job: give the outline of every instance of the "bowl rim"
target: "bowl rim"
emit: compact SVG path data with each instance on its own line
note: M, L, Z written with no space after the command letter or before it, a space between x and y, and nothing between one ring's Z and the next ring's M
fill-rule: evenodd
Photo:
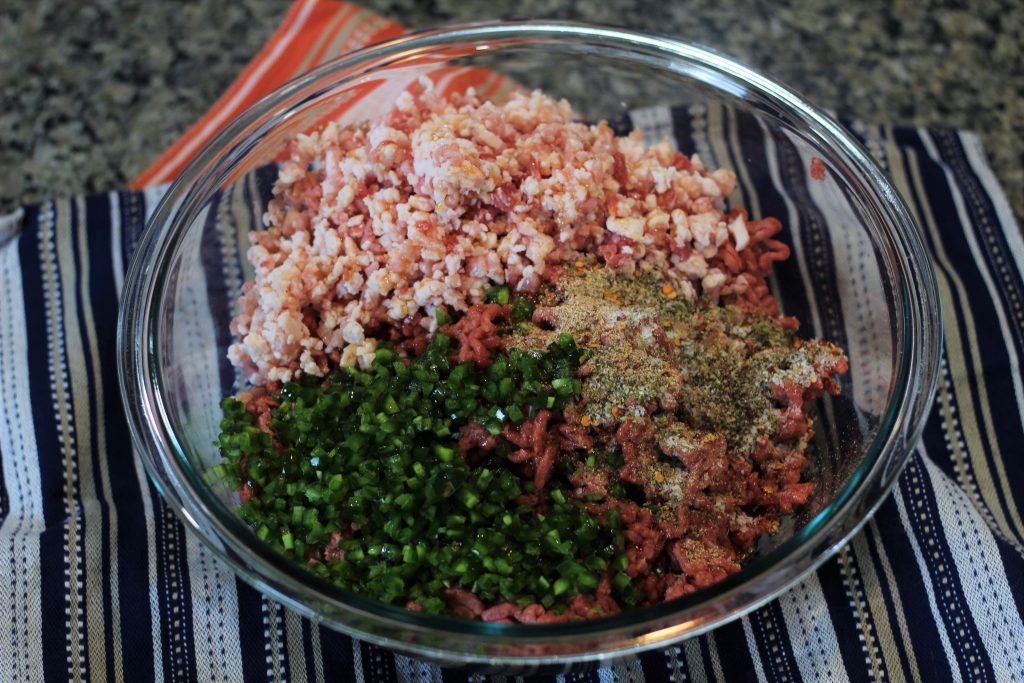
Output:
M362 639L416 655L470 663L527 665L592 660L664 646L681 638L697 635L752 611L796 584L841 548L872 515L890 491L920 435L937 386L941 333L936 285L920 231L909 209L864 148L842 125L779 82L713 50L671 38L619 28L571 22L531 21L523 22L483 22L419 31L373 45L330 61L290 81L249 107L206 144L168 189L142 234L125 279L118 325L119 383L133 442L152 481L181 520L243 579L307 616ZM527 40L595 44L672 57L742 82L813 130L816 137L843 150L893 231L886 235L897 258L899 292L894 293L907 345L897 351L897 371L883 421L864 461L833 501L798 534L758 562L695 595L603 619L552 625L505 625L418 614L358 596L314 577L267 547L243 542L238 536L256 536L236 517L224 520L208 489L194 486L198 477L188 464L162 396L156 340L160 304L169 258L197 212L208 199L196 189L234 158L241 158L259 137L278 123L304 92L332 74L357 69L344 77L350 81L381 66L378 61L413 59L461 42ZM566 643L567 651L556 654L493 654L406 642L394 636L368 632L324 615L313 605L293 594L296 580L348 615L383 623L394 633L410 630L435 637L439 633L484 644L527 646L536 643ZM742 597L750 584L773 568L773 560L813 547L814 555L774 576L771 588L760 595ZM630 643L573 652L570 642L617 631ZM741 603L706 617L679 621L710 598ZM846 518L857 504L867 512L854 521ZM854 496L870 483L869 498Z

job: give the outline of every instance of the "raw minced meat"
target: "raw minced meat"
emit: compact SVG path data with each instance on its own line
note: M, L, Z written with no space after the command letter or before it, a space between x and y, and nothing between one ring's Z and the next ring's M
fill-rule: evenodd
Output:
M618 137L606 123L589 125L577 120L568 104L535 91L515 93L501 106L469 94L442 100L427 83L399 98L394 109L379 122L355 126L329 124L320 131L291 140L266 216L267 230L253 233L248 258L255 268L255 279L246 285L231 329L238 339L228 354L250 382L285 381L302 374L321 376L333 365L368 367L386 326L413 319L431 333L438 307L458 313L479 302L490 285L509 283L522 292L536 291L546 279L557 277L557 265L594 253L615 270L629 274L639 267L658 269L679 281L682 296L741 297L775 308L762 277L773 261L788 256L786 247L772 238L781 226L775 221L749 221L742 211L725 212L723 201L735 188L735 175L728 170L707 171L698 158L675 152L666 141L646 147L639 134Z

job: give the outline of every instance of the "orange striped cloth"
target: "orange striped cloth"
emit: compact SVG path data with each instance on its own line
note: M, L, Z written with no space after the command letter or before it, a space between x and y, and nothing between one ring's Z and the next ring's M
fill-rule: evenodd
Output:
M328 60L370 44L398 36L407 31L403 26L359 6L338 0L295 0L280 27L215 104L187 131L130 183L132 188L137 189L172 181L203 145L236 116L262 97L291 79ZM443 93L462 91L471 86L476 87L482 96L493 97L505 81L493 73L477 69L440 67L429 72L437 88ZM364 106L352 112L368 92L364 91L324 118L336 118L344 110L367 117L369 113Z

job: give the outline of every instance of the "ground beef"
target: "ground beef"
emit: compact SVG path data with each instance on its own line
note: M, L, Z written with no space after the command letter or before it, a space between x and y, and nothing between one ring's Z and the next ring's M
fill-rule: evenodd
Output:
M441 328L443 332L452 336L456 341L456 348L452 358L455 363L472 362L481 367L489 366L493 360L494 354L503 347L504 340L498 334L500 330L498 324L506 319L509 313L509 307L496 304L480 304L472 306L458 322Z
M694 590L710 585L740 570L734 553L726 546L688 538L672 543L670 551L674 567L685 577ZM683 593L692 592L687 588L682 588Z
M464 457L474 453L481 453L486 454L492 452L501 441L500 437L493 435L476 421L471 421L460 431L459 445L460 451Z
M584 502L586 510L606 526L613 509L618 515L625 544L626 570L644 605L678 598L710 585L737 571L762 535L776 531L780 515L791 513L813 494L815 483L801 481L811 429L810 403L826 391L838 391L836 376L846 371L848 362L832 347L808 341L806 351L782 362L788 369L773 370L779 381L767 389L767 411L775 411L774 426L767 424L749 452L737 451L722 432L694 427L681 418L689 408L683 398L635 403L607 422L597 423L586 417L586 403L570 406L560 415L544 409L517 425L507 424L497 436L472 421L461 430L458 447L471 463L505 444L512 447L506 458L534 481L535 491L516 500L543 515L550 506L546 491L560 461L576 462L566 477L571 497ZM605 574L597 591L575 597L557 614L538 604L521 607L509 601L487 606L463 589L449 589L444 597L455 614L500 623L552 623L617 613L621 607L613 597ZM488 364L496 348L516 344L507 334L508 305L474 305L458 323L442 328L456 339L454 361ZM639 329L626 331L633 340L645 336L657 353L675 354L678 346L662 329L628 313L612 313L619 321L639 319ZM546 335L556 335L574 313L558 306L538 306L531 321ZM623 462L615 467L587 464L583 456L618 448ZM687 386L684 367L660 376L662 384L675 380ZM777 321L776 337L786 340L792 326ZM712 317L708 334L733 323ZM588 362L578 374L586 381L594 374L594 362ZM607 333L591 335L600 344L608 344ZM719 415L709 406L701 406L702 414ZM774 234L775 226L769 225L760 236Z
M559 424L557 429L560 439L560 447L562 451L583 450L588 451L592 449L594 445L593 438L588 434L586 429L577 424L567 423Z
M510 602L503 602L480 612L479 617L484 621L500 623L542 624L559 623L579 619L589 619L616 614L620 611L620 607L611 596L611 586L608 574L603 574L595 593L577 595L570 601L566 610L560 613L551 612L542 605L534 604L522 607Z
M248 501L259 493L259 489L251 481L244 481L238 488L239 497L241 502L244 503Z
M411 356L418 356L425 351L430 341L430 335L423 323L423 315L416 314L407 319L400 324L389 328L387 334L389 341L399 350Z
M341 542L352 535L341 531L336 531L331 534L330 539L322 554L324 562L328 562L336 560L343 560L345 556L345 552L338 547Z
M605 498L609 495L610 473L607 469L588 468L580 464L570 476L570 481L575 488L574 496L580 499L585 499L589 497Z
M815 156L811 158L810 167L810 175L813 180L822 181L826 178L826 166L820 157Z
M442 590L442 596L454 614L458 616L470 619L478 618L484 610L484 605L474 594L469 591L455 587Z
M256 418L256 425L263 431L269 434L273 433L270 427L273 409L280 405L274 395L278 387L260 386L254 388L240 396L248 412Z
M503 431L503 437L519 448L508 455L508 460L523 466L524 471L533 477L536 492L542 491L552 472L559 449L559 442L556 436L548 432L548 424L551 418L551 411L541 409L537 414L518 425L506 424Z

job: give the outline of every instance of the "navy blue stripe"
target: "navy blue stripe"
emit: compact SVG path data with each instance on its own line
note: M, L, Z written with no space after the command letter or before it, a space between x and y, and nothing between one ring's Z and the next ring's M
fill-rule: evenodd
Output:
M119 198L121 225L121 237L122 259L126 270L145 225L145 202L143 193L123 191L118 194Z
M157 497L154 507L155 525L155 539L157 555L157 591L160 616L162 660L165 671L170 671L188 681L196 676L191 594L191 586L187 564L185 529L161 497Z
M10 509L9 496L2 466L0 468L0 527L8 516ZM5 454L2 448L0 448L0 463L2 463L5 457L9 458L13 458L14 454ZM11 429L20 428L20 424L16 427L9 422L5 420L4 429ZM10 320L4 321L0 320L0 325L10 325Z
M852 680L867 680L872 675L866 663L862 644L860 640L861 634L860 624L853 608L850 604L850 598L846 590L842 567L838 557L834 557L822 565L818 572L818 576L840 652L843 665Z
M761 216L749 216L754 221L774 216L784 224L780 237L789 244L793 241L789 236L796 226L789 213L784 196L776 187L771 175L766 136L755 118L751 114L739 113L739 121L741 150L744 157L751 184L755 188L762 212ZM773 278L778 286L775 292L784 313L801 321L800 333L807 338L816 335L810 324L811 316L807 292L795 258L775 263Z
M440 678L443 683L478 683L478 678L485 682L496 680L493 675L475 673L473 666L462 666L455 664L449 665L439 664ZM551 678L547 676L524 676L524 680L530 683L535 683L534 679L541 679L546 681ZM515 680L510 677L508 680Z
M693 138L692 120L686 107L672 107L671 112L673 135L677 144L677 149L688 157L692 157L696 152L696 147Z
M97 254L94 260L89 252L89 225L101 226L92 232L99 235L104 229L103 219L109 216L109 201L106 195L97 195L81 202L72 202L72 215L71 236L76 277L75 297L77 302L78 322L82 335L79 341L84 367L84 375L91 390L87 391L89 430L89 452L99 513L101 558L100 579L102 585L103 629L108 632L112 627L113 606L111 574L110 515L112 502L103 494L103 484L108 478L99 439L99 424L104 417L99 410L100 387L91 386L99 370L94 360L88 337L89 321L86 315L86 306L93 300L92 285L98 270L102 269L107 254ZM113 638L105 638L103 644L106 662L114 662ZM99 330L94 328L96 351L99 356ZM81 244L79 227L85 228L86 245ZM113 666L107 669L107 680L113 680ZM88 581L92 580L86 567L83 577ZM88 261L83 258L83 249L86 250ZM86 210L84 216L78 212L82 209ZM102 364L102 358L97 358L98 363Z
M746 208L751 218L758 219L763 216L754 215L754 197L760 198L760 186L753 179L750 167L755 165L748 153L758 149L764 151L764 141L759 126L743 126L744 119L742 113L726 108L723 112L723 139L728 160L718 166L733 169L737 177L735 195L739 194L740 202L736 205ZM741 167L751 180L749 184L742 181L743 177L739 174ZM737 144L733 144L731 135L735 132Z
M319 631L324 672L344 672L351 677L351 673L354 669L353 643L350 637L325 627L317 627Z
M928 158L917 154L908 146L904 152L908 164L917 161L926 196L910 198L922 212L924 203L930 204L934 218L960 227L941 231L942 247L951 267L936 259L934 265L937 271L947 277L953 294L953 311L945 311L944 323L948 330L954 324L963 342L968 342L973 337L978 345L977 349L964 348L966 380L971 389L966 396L955 395L956 402L969 401L971 410L981 416L986 410L991 414L994 430L990 431L984 419L976 423L983 451L970 453L971 458L986 457L991 464L995 461L993 445L997 445L1001 453L1015 452L1024 440L1018 404L1013 400L990 400L989 397L1014 397L1014 376L1007 349L1008 341L999 332L999 320L992 301L988 296L972 296L969 302L969 311L963 309L953 280L958 277L966 292L985 292L985 284L965 238L964 230L970 230L970 226L959 226L956 216L956 208L940 167ZM1019 458L1003 458L1002 462L1013 491L1024 485L1024 465ZM1002 486L993 489L1002 506L1015 507L1016 501L1008 498ZM944 458L936 462L950 477L956 478L955 464ZM983 360L983 377L979 377L974 367L972 350ZM986 388L987 396L977 390L982 380ZM973 330L968 324L966 317L968 311L973 319ZM936 248L932 235L927 234L929 244ZM991 334L977 333L983 330L992 330Z
M9 497L5 480L2 469L0 467L0 525L2 525L6 519L10 510ZM0 448L0 463L5 457L12 458L13 454L5 454L2 448ZM5 428L10 429L11 424L5 424Z
M725 681L731 683L735 681L757 680L754 663L748 648L746 634L740 620L736 620L717 628L702 638L707 638L713 640L719 655L719 661Z
M861 128L855 121L842 117L837 117L837 119L844 127L847 133L851 134L860 144L867 147L868 143L867 137L862 133Z
M222 396L230 395L233 390L235 372L227 358L227 350L232 341L228 322L231 318L231 301L237 294L238 283L229 283L225 276L225 266L223 254L223 230L235 231L235 220L229 209L233 192L239 190L240 185L236 184L222 193L217 193L209 203L209 210L201 237L200 257L206 281L210 320L215 322L214 332L217 349L219 379ZM239 253L246 250L239 244Z
M669 675L669 658L667 652L662 650L654 650L644 652L639 655L640 664L644 675L644 679L645 683L668 683L671 679Z
M278 177L278 167L274 164L268 164L259 168L254 171L255 181L258 195L256 205L260 207L266 207L269 203L273 196L273 189ZM252 198L247 195L247 200L250 201L249 206L253 206ZM258 217L263 215L258 213Z
M915 452L900 483L901 492L907 505L907 513L916 538L919 542L929 574L936 589L935 600L965 681L979 678L972 670L978 668L985 680L994 680L994 672L976 625L971 615L957 571L953 556L939 523L938 504L925 471L925 465L919 453ZM972 655L975 659L973 665L968 661Z
M617 116L609 117L606 121L608 125L617 136L623 136L627 135L633 131L635 126L629 113L624 113ZM646 141L649 143L658 141Z
M43 659L44 681L68 681L70 675L68 659L68 618L66 612L67 589L65 585L64 559L65 549L62 525L48 527L40 536L40 581L41 615L42 623L48 626L43 630L40 638L44 655Z
M865 537L868 557L864 557L859 553L857 557L858 561L871 563L876 576L881 577L877 584L886 609L886 615L893 615L897 614L895 599L896 595L894 590L897 586L885 580L885 569L882 564L880 554L882 550L882 541L872 528L866 528L862 533ZM893 643L897 652L901 672L904 679L911 679L910 657L914 655L906 650L903 637L893 637ZM892 625L892 631L899 631L899 625L895 621ZM890 671L890 678L897 678L896 672ZM885 615L875 614L876 619ZM892 503L890 498L886 503Z
M953 130L939 129L930 132L941 159L954 175L954 181L961 191L971 223L979 240L983 254L995 281L1002 285L995 289L1010 317L1015 317L1016 325L1011 326L1018 347L1024 346L1024 314L1021 310L1021 304L1024 299L1024 274L1017 271L1010 247L999 220L993 200L986 192L980 180L970 165L958 134ZM1004 226L1013 230L1016 226Z
M136 480L136 491L129 491L126 487L123 493L115 493L118 507L118 543L120 549L131 548L131 551L119 553L118 561L122 656L126 680L149 680L153 678L155 664L153 655L156 639L150 605L150 592L157 588L150 585L149 546L156 538L150 538L141 495L157 498L158 494L150 487L147 478L145 489L140 491ZM130 437L124 424L118 424L117 433L108 430L108 440L112 443L115 436L119 436L119 446L108 448L108 454L119 453L117 460L131 459ZM134 464L126 461L122 466L126 475L134 473ZM153 507L155 519L158 506L154 501ZM117 482L118 490L122 484Z
M800 672L795 660L790 646L783 616L778 601L774 601L753 612L747 617L758 649L762 666L769 681L793 681L801 679Z
M781 180L793 200L800 219L800 235L809 275L814 289L822 330L814 335L823 337L845 348L848 344L837 288L837 272L826 219L812 199L807 185L808 173L794 143L787 137L780 135L775 138Z
M363 674L366 681L392 681L397 679L395 667L394 656L390 651L360 640L358 645L361 649Z
M10 510L10 500L2 467L0 467L0 526L6 519ZM16 427L8 418L2 426L5 430L21 429L20 423ZM25 230L29 228L27 217L23 216L20 231L23 234ZM0 447L0 464L5 458L14 458L13 454L6 454ZM13 323L9 320L0 320L0 326L4 326L9 330L13 329L9 326ZM15 416L15 423L19 419ZM11 538L12 545L15 539ZM21 302L14 302L15 305Z
M877 539L880 546L884 549L894 576L893 586L897 588L904 614L908 620L908 627L915 652L911 654L916 662L923 681L942 680L949 677L949 670L945 663L944 647L939 635L938 626L933 617L922 575L916 560L910 539L906 534L894 496L889 496L879 509L875 518L878 528L884 530L884 535ZM893 495L899 495L905 488L913 488L906 482L909 478L905 472L899 482L897 492ZM932 653L922 657L921 653ZM885 585L887 590L892 587Z
M244 681L266 680L268 668L267 659L267 645L263 620L262 595L240 579L235 579L237 595L240 650ZM329 671L326 666L325 661L325 671Z
M41 612L44 624L60 625L43 629L42 635L44 678L51 681L67 680L69 675L68 656L68 620L65 612L67 591L65 587L65 550L63 526L65 519L63 457L50 382L38 381L30 384L31 399L37 444L40 453L49 453L51 457L40 458L40 479L45 528L40 537L40 562ZM30 377L50 377L47 313L42 252L39 239L44 231L43 216L55 210L52 202L28 209L26 217L26 229L18 238L23 282ZM48 267L56 269L55 262Z
M441 677L442 683L467 683L470 679L472 675L468 669L455 666L451 667L445 667L441 668Z
M147 548L149 541L141 495L148 495L149 491L140 491L127 424L124 420L117 376L116 307L95 304L107 300L115 289L109 225L109 196L105 195L99 198L107 201L90 201L87 205L87 235L90 259L90 278L89 287L100 359L99 372L104 392L104 413L101 417L106 436L106 467L104 475L108 480L118 516L117 548L133 548L136 552L118 552L118 597L120 610L122 658L125 680L150 680L154 676L152 619L149 607L149 573Z

